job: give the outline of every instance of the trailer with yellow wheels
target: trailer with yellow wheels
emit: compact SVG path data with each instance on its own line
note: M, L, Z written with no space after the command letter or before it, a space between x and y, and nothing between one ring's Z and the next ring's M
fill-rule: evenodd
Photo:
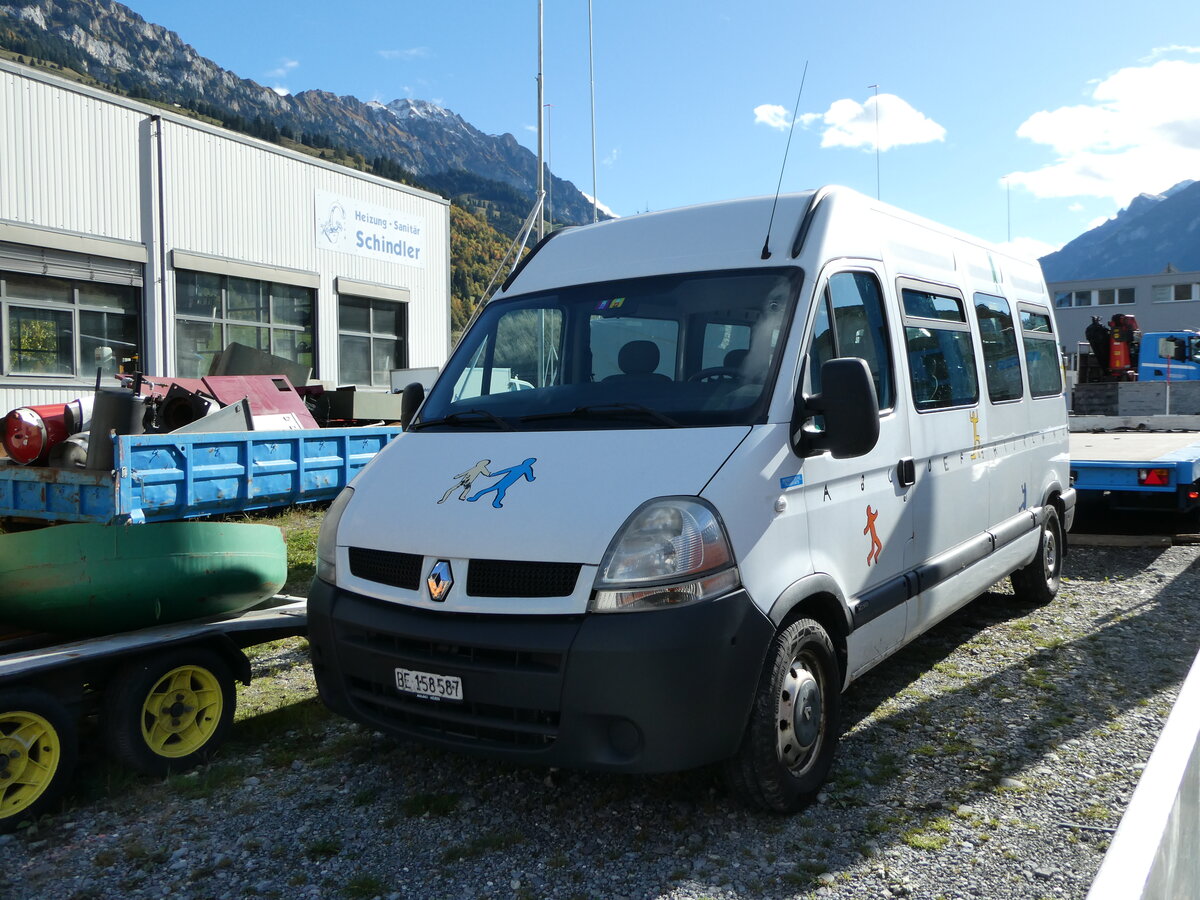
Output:
M306 600L277 594L274 606L237 615L158 626L64 643L46 634L25 633L0 637L0 833L7 833L52 811L72 778L81 749L79 722L88 717L98 718L99 728L85 731L100 736L105 750L120 763L143 774L160 775L187 770L210 757L229 734L236 706L236 682L250 683L251 671L245 647L306 633Z

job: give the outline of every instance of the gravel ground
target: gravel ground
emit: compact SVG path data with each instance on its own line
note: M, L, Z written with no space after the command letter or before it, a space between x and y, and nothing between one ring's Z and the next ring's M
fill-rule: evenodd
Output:
M1015 605L1005 582L861 679L847 693L843 741L827 788L816 805L790 818L748 812L727 797L713 769L662 777L623 777L518 768L409 746L326 714L316 701L301 641L282 643L254 660L259 681L243 693L243 718L219 758L200 771L163 780L125 776L98 760L87 764L64 810L31 831L0 838L0 898L268 897L573 898L1073 898L1085 895L1200 643L1200 547L1075 548L1067 559L1063 589L1054 604L1033 610ZM244 715L265 695L290 704L263 715Z

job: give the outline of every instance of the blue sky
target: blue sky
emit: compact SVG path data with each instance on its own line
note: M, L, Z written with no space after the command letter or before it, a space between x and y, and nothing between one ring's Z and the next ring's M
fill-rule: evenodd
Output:
M1050 0L1005 2L843 0L839 3L687 0L593 0L596 194L619 215L775 191L806 61L808 69L782 186L786 192L839 182L903 207L995 242L1012 242L1040 256L1114 214L1139 192L1159 192L1186 178L1200 179L1200 4L1193 0ZM282 92L318 89L384 102L403 97L435 101L489 134L509 133L536 150L537 0L340 0L336 3L310 0L126 0L145 19L169 27L216 64ZM593 182L587 0L546 0L544 69L549 161L555 173L590 194Z

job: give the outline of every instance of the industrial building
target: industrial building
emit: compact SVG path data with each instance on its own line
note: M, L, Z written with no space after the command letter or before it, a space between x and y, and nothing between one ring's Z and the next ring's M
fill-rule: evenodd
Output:
M215 356L234 343L286 358L324 383L387 391L390 369L442 365L450 347L449 204L443 198L16 64L0 61L0 390L0 414L18 406L65 402L120 373L186 377L206 375Z
M1062 347L1069 357L1078 352L1078 345L1085 342L1084 331L1096 316L1106 325L1118 313L1134 316L1143 332L1177 331L1187 329L1200 330L1200 272L1179 272L1169 267L1161 274L1124 277L1112 277L1048 283L1048 290L1055 303L1055 311Z

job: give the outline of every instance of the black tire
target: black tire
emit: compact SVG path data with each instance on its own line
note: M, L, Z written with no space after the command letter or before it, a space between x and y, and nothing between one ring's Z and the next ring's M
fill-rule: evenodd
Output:
M1057 510L1053 505L1048 505L1042 529L1036 557L1030 564L1012 573L1011 580L1015 596L1019 602L1030 605L1043 605L1050 602L1057 594L1061 581L1062 558L1065 546L1061 523Z
M14 689L0 692L0 833L8 833L24 824L35 820L58 800L72 776L78 757L78 734L76 721L61 703L43 691L31 689Z
M825 781L836 749L840 719L841 675L833 645L825 629L813 619L800 619L776 635L764 669L740 748L724 767L729 791L751 807L782 813L794 813L811 802Z
M106 743L112 757L127 767L147 774L160 775L184 771L208 759L226 737L231 726L236 705L236 686L230 667L219 654L204 648L184 648L158 654L127 664L114 678L105 690L103 723Z

